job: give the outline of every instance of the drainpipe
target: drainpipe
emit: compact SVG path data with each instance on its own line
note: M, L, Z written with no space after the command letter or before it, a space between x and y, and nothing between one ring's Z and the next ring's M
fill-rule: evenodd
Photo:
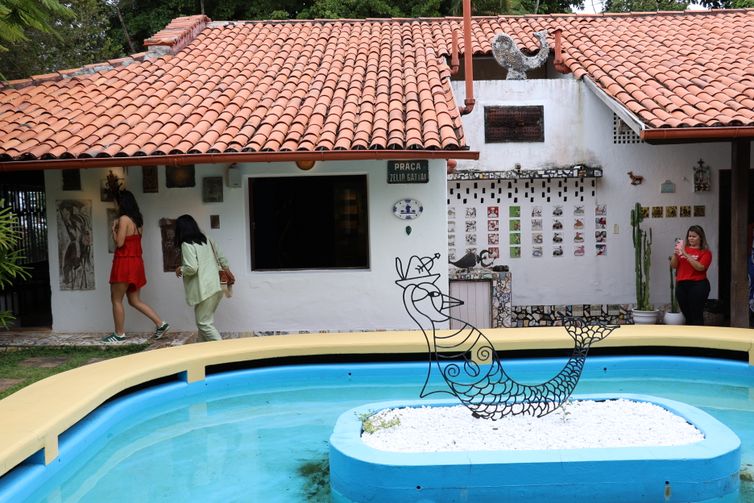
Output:
M666 143L688 141L729 141L739 139L750 139L754 138L754 127L748 126L729 126L727 127L691 127L669 128L655 128L642 130L640 134L640 138L650 144L664 142Z
M560 28L554 29L555 52L553 64L555 69L559 72L564 74L571 73L571 70L564 64L564 60L562 54L562 41L561 37L562 31Z
M465 81L465 92L464 107L459 107L459 111L462 116L468 114L474 109L475 101L473 94L473 52L471 40L471 0L463 0L463 15L464 37L464 59Z
M448 159L447 162L447 166L446 170L447 174L450 174L455 172L457 165L457 161L454 159Z
M460 68L459 58L458 39L458 30L453 30L452 33L451 56L450 69L451 75L456 75Z

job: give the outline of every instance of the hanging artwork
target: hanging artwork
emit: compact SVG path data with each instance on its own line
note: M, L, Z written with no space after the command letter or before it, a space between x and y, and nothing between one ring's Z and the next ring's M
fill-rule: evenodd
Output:
M704 205L695 205L693 208L693 216L696 217L705 217L705 213L706 213Z
M178 188L195 187L195 165L185 165L183 166L166 166L166 188Z
M158 172L156 166L142 166L142 189L144 193L156 193L159 191L158 180Z
M694 168L694 192L706 192L711 190L711 168L700 159Z
M80 169L66 169L62 171L62 191L81 191L81 184Z
M203 177L202 196L203 202L223 202L223 176L217 176L213 177ZM406 201L415 201L413 200L403 200ZM417 211L420 215L421 210ZM417 207L421 209L421 206Z
M107 176L100 180L100 200L104 202L111 202L114 200L116 192L126 189L125 178L116 174L113 170L109 170Z
M161 233L161 242L163 257L163 272L174 272L181 263L180 249L176 248L174 244L175 228L175 219L163 218L159 220L159 224Z
M95 288L95 283L93 263L91 214L92 210L91 200L56 200L60 290L91 290Z
M679 207L679 213L680 217L691 217L691 206L687 205L684 205Z
M107 223L107 227L106 231L108 238L108 252L112 254L115 251L116 247L111 231L113 223L117 218L117 213L116 209L112 208L106 208Z
M662 218L663 216L664 208L661 206L653 206L651 212L652 218Z

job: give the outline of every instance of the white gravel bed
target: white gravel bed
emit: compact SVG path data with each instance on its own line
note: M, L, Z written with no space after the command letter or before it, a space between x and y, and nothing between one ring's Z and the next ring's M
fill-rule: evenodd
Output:
M651 446L669 446L689 444L703 440L702 432L682 418L655 404L622 399L605 401L583 400L570 401L563 407L542 418L521 415L505 417L496 421L474 418L469 410L461 405L449 407L411 407L383 410L367 419L376 430L372 433L362 432L362 441L367 445L383 451L404 452L480 451L497 450L538 450Z

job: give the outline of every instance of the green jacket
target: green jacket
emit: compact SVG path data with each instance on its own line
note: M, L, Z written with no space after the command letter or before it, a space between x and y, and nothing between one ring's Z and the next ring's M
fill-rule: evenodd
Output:
M218 271L219 271L218 262L222 268L228 268L228 262L219 247L208 238L208 242L204 244L195 244L183 243L181 247L182 264L181 268L187 304L193 306L212 296L221 290ZM214 249L217 255L217 260L212 247L210 243L214 244Z

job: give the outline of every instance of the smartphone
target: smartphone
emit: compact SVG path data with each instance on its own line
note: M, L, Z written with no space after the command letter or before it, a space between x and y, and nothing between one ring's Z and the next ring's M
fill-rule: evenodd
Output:
M675 249L677 250L681 250L685 247L684 240L681 238L676 238L675 241Z

